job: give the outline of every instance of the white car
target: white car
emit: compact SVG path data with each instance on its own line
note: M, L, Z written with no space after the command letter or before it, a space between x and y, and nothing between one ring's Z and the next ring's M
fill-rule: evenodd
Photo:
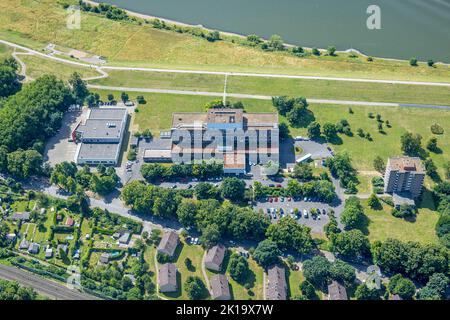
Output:
M308 212L305 208L303 211L303 214L306 219L307 217L308 219Z

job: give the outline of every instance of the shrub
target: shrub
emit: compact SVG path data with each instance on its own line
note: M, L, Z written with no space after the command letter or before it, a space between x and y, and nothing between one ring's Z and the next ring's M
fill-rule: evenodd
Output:
M440 135L444 133L444 129L439 124L435 123L432 126L431 124L431 129L430 127L432 133L435 134Z

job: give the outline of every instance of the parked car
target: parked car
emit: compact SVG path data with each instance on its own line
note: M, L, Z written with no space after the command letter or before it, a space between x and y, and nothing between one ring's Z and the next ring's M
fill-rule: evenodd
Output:
M323 215L326 215L327 213L326 209L323 209L322 211Z
M306 219L307 217L308 219L308 212L305 208L303 211L303 214Z
M269 184L269 187L275 187L275 185L273 184Z

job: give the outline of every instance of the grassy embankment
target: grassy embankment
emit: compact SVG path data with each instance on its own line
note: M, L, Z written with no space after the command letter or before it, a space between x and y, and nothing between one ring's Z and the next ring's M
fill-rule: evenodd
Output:
M299 58L284 52L269 52L224 41L211 43L203 39L170 31L155 29L150 25L125 22L116 22L94 14L82 13L81 30L70 30L66 28L66 12L61 5L52 0L30 1L21 1L19 6L15 0L5 0L0 3L0 38L28 46L40 50L50 43L86 51L107 57L110 63L116 65L128 65L167 68L179 68L186 69L240 71L264 73L276 73L367 78L427 81L449 81L450 68L446 65L440 65L434 68L427 67L423 62L419 67L411 67L407 61L393 61L378 59L368 63L364 57L351 58L348 54L339 53L337 57L328 56Z

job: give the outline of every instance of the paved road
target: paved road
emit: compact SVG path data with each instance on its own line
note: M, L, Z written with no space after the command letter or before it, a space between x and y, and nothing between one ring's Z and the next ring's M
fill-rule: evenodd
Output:
M11 281L16 281L24 286L33 288L39 293L48 297L59 300L100 300L96 297L76 290L72 290L63 285L53 281L33 274L14 267L0 265L0 278L2 278Z
M220 75L258 77L273 78L304 79L315 80L326 80L339 81L376 83L399 84L417 85L450 87L450 83L444 82L428 82L414 81L392 80L370 79L336 77L306 76L296 75L274 74L254 73L232 72L207 71L199 70L158 69L152 68L127 67L105 66L101 66L73 61L43 53L35 50L0 39L0 43L49 59L64 63L95 69L101 73L103 77L105 75L99 70L111 70L134 71L153 72L176 73L201 74Z
M272 100L272 96L246 94L214 92L198 91L176 90L166 89L148 88L119 87L88 84L88 88L115 91L139 92L154 93L172 94L205 96L218 97L230 97L242 99ZM450 110L450 106L431 105L413 104L390 103L386 102L351 101L347 100L335 100L307 98L309 103L318 104L327 104L348 105L363 106L386 107L402 107L421 108L444 109Z

